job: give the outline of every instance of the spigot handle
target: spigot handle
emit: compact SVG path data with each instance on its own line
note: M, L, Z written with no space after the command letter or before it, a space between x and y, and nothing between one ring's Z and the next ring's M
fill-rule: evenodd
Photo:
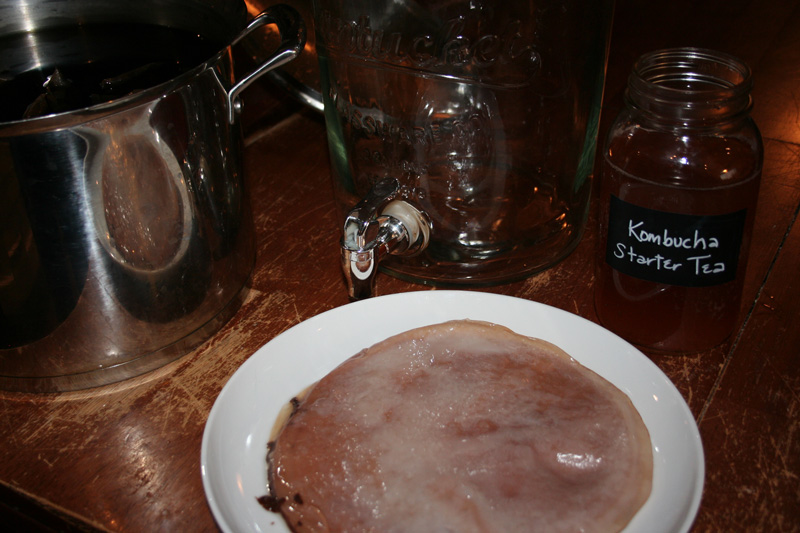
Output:
M400 185L395 178L387 178L376 183L364 198L350 212L345 220L341 245L341 260L350 299L357 300L371 297L374 293L379 261L387 254L404 255L413 255L423 250L427 245L430 234L430 222L426 215L409 203L399 199Z
M378 229L377 218L381 208L393 199L399 191L399 182L393 178L386 178L373 185L367 194L350 212L347 216L344 224L342 246L350 250L363 250L369 247L369 243L376 238Z

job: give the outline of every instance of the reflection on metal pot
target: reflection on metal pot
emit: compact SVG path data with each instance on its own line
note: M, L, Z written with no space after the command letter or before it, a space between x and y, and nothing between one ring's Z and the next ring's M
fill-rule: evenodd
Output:
M75 2L52 2L47 5L60 12L59 24L116 22L176 20L177 27L194 28L220 44L211 57L163 83L87 107L0 123L0 261L0 388L31 391L71 390L113 382L159 367L211 336L239 308L254 259L252 224L241 173L242 140L238 117L238 96L245 86L269 69L293 59L303 47L303 27L295 11L278 5L247 24L244 3L180 0L173 3L141 1L137 6L95 5L88 12ZM235 75L232 44L256 29L274 23L283 37L280 48L247 73ZM35 31L29 35L31 56L53 48L46 38L37 44ZM74 47L72 62L90 61L98 49ZM17 64L30 66L32 61L0 62L0 69L7 78ZM15 12L0 7L6 25ZM53 18L41 11L43 32ZM62 56L51 59L72 70ZM49 71L53 64L35 66ZM116 48L129 46L121 39Z

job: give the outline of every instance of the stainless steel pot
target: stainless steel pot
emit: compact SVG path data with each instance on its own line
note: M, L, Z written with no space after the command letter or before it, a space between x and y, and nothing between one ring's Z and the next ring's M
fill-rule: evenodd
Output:
M13 102L25 112L0 124L0 389L27 391L66 391L106 384L146 372L180 356L215 332L239 308L254 259L251 220L243 185L239 94L257 77L299 55L305 40L304 28L294 9L274 5L250 22L243 1L189 0L121 2L52 0L35 3L6 1L0 5L0 91L35 102ZM154 83L122 94L89 96L98 103L67 110L46 106L58 91L71 90L83 82L74 80L49 88L72 65L122 65L129 50L161 49L169 56L174 39L200 35L211 52L198 61L184 56L135 66L120 73L112 70L101 82L129 91L129 80ZM281 47L246 72L234 60L234 46L267 24L279 28ZM29 94L31 85L13 86L33 72L46 79L40 96ZM169 34L171 40L158 42L155 25ZM196 53L197 42L180 45ZM180 69L165 76L162 66Z

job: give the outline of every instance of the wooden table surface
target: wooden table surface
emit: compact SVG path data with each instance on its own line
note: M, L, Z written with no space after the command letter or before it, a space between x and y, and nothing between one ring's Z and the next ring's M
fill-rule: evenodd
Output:
M274 336L316 314L348 303L339 268L339 220L332 201L325 131L322 119L263 84L246 93L246 175L249 183L257 233L258 255L247 300L233 319L206 343L180 359L146 375L96 389L58 394L0 393L0 522L22 530L217 531L200 482L200 445L205 422L220 389L243 362ZM694 531L800 531L800 332L795 323L800 314L800 225L795 223L800 205L800 2L796 0L665 0L618 0L605 93L603 132L619 107L625 79L634 59L645 51L675 45L701 45L737 54L755 70L754 115L765 140L765 162L757 218L738 329L728 342L708 352L685 356L650 356L678 387L696 418L705 447L706 483ZM596 320L592 300L595 229L592 215L588 231L576 251L558 265L524 281L482 290L538 301ZM380 275L378 294L429 289Z

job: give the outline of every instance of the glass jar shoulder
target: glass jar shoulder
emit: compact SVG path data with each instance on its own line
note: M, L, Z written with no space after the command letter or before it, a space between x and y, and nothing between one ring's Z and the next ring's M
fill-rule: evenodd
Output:
M761 136L754 122L747 116L737 122L702 128L687 128L674 125L653 123L635 119L630 113L623 113L612 126L605 145L604 157L606 162L629 175L659 184L703 188L714 188L737 184L753 178L761 168L763 153Z

